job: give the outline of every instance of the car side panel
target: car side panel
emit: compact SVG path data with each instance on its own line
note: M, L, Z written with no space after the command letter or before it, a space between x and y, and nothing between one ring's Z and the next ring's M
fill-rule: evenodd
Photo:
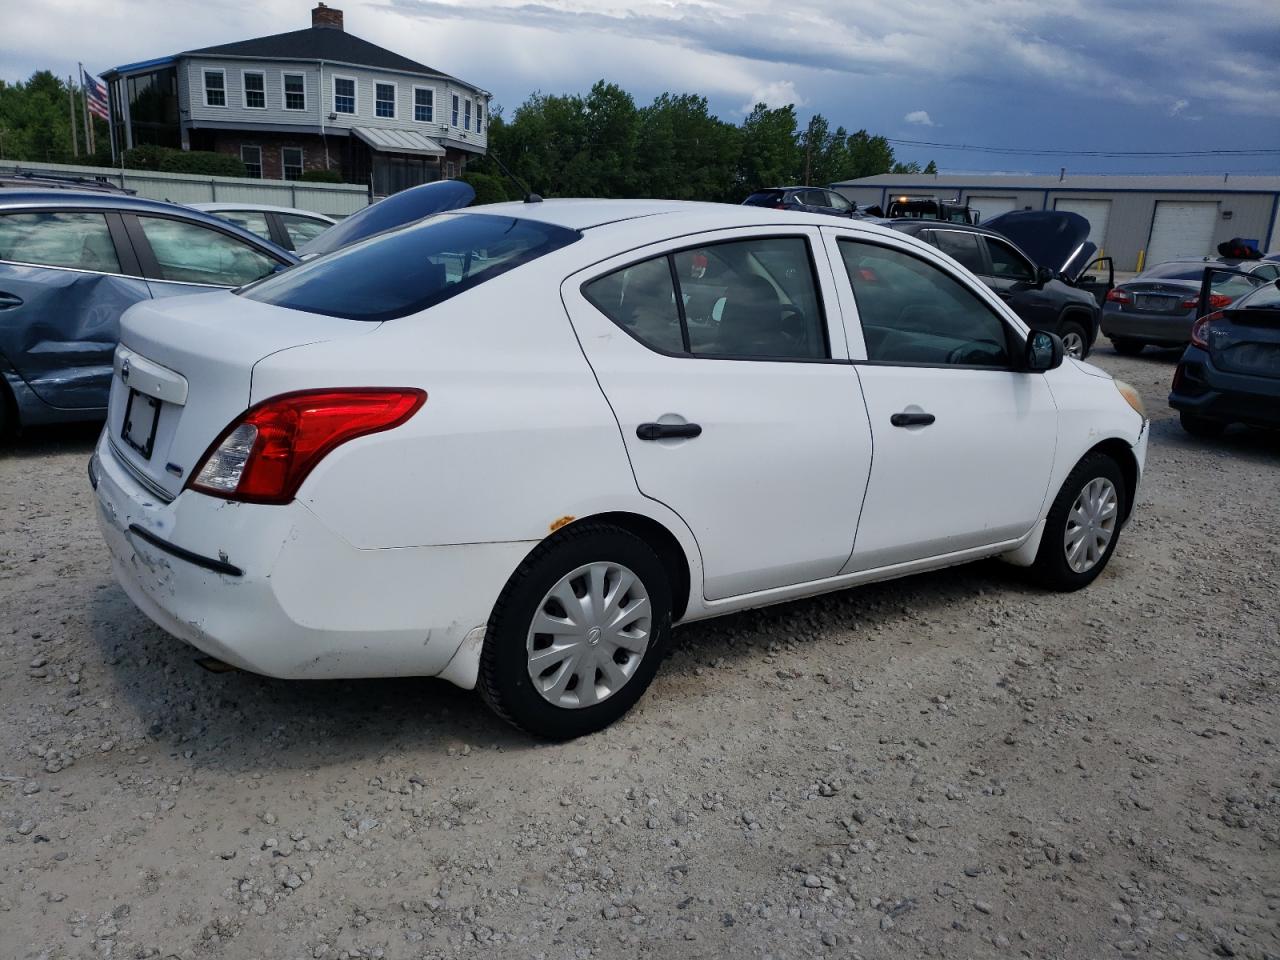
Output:
M125 308L150 297L146 282L135 278L72 269L0 263L0 290L21 300L21 304L0 310L0 352L40 400L56 408L87 411L105 409L110 382L112 357L119 334L119 319Z

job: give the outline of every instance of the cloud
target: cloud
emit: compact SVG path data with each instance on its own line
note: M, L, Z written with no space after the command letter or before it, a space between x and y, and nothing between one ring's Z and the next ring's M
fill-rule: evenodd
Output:
M1175 100L1169 107L1168 114L1171 117L1176 117L1188 107L1189 103L1187 99L1180 98Z
M906 114L903 119L908 123L930 127L935 126L927 111L923 110L914 110Z
M776 81L754 89L748 102L742 106L740 112L744 114L749 113L757 103L763 103L772 108L784 107L790 104L802 107L807 102L798 93L793 82L789 81Z

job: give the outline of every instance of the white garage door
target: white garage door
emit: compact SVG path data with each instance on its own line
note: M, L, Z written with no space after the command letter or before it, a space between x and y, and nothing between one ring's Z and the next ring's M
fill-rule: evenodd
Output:
M1098 200L1057 198L1055 202L1055 210L1077 213L1089 221L1090 227L1089 240L1099 248L1105 251L1105 239L1111 204L1111 200Z
M985 221L1004 213L1017 209L1016 197L980 196L972 195L967 198L970 208L980 210L980 220Z
M1153 265L1181 257L1202 257L1212 253L1211 246L1218 213L1218 202L1157 201L1150 239L1145 260L1145 265Z

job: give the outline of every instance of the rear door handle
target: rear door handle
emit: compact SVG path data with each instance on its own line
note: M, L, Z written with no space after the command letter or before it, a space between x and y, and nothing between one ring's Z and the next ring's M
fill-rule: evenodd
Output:
M701 426L696 423L661 423L650 422L640 424L635 431L638 439L650 441L671 438L682 438L689 439L698 437L702 432Z
M929 425L935 422L935 416L928 413L914 413L901 412L892 415L890 419L891 424L896 427L925 426Z
M7 309L19 306L23 304L23 299L15 295L5 292L0 292L0 309Z

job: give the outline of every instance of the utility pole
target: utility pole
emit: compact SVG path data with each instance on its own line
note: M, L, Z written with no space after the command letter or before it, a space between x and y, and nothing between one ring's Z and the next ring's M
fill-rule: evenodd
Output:
M805 155L805 162L804 185L807 186L811 185L811 157L813 126L813 119L811 116L805 135L806 150Z
M73 149L73 156L78 159L79 153L77 127L77 119L75 113L75 104L74 85L71 77L68 77L69 115Z

